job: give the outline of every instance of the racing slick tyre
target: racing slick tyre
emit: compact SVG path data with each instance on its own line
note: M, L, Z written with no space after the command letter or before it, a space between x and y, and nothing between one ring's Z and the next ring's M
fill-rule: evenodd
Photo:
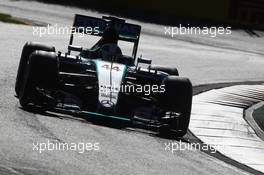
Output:
M19 92L21 87L21 83L25 70L26 64L29 58L29 57L34 51L39 50L51 52L55 52L55 47L51 46L47 46L39 43L32 42L28 42L24 45L21 56L17 73L16 81L15 86L15 91L17 96L19 97Z
M175 76L169 76L164 80L165 90L165 91L162 96L160 102L163 109L170 115L174 114L174 117L170 118L169 122L168 120L168 125L161 129L161 133L172 133L178 137L183 137L187 132L189 124L191 112L192 102L192 85L189 79Z
M151 65L150 68L154 70L161 71L169 74L170 75L179 76L179 74L177 68L170 67L166 67L158 65Z
M26 63L24 72L23 77L21 81L21 87L19 93L19 99L20 105L27 110L30 104L37 105L44 108L44 96L38 92L37 88L49 89L53 89L55 90L58 86L58 63L57 56L55 52L38 51L34 51L29 57L29 59Z

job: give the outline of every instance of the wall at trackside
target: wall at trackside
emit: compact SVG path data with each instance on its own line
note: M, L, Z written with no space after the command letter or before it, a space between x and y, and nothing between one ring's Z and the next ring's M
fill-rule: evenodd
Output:
M89 8L99 10L108 11L114 13L123 14L127 14L131 17L139 15L147 17L167 17L171 20L178 18L209 21L218 22L230 23L240 25L245 25L253 27L264 28L264 0L196 0L152 0L154 1L146 0L126 0L128 1L120 0L67 0L63 1L57 0L40 0L47 2L60 3L79 6L85 8Z

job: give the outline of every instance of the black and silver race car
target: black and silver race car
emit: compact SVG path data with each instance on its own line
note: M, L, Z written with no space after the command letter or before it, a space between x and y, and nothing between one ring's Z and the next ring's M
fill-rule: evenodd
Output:
M189 79L180 77L176 68L165 67L152 65L150 60L140 57L136 57L140 34L141 30L141 26L128 23L123 19L109 16L104 16L101 18L79 15L75 15L73 26L76 30L75 31L100 37L99 41L90 48L84 48L80 46L73 45L74 32L72 31L67 53L56 52L54 47L32 42L28 42L24 45L20 61L16 81L15 90L22 108L27 109L34 107L44 110L51 111L71 112L75 114L79 114L89 117L109 118L146 126L150 128L156 128L162 133L173 133L180 138L185 135L188 129L192 103L192 85ZM132 55L124 55L118 44L119 41L133 43ZM84 30L88 27L94 30Z

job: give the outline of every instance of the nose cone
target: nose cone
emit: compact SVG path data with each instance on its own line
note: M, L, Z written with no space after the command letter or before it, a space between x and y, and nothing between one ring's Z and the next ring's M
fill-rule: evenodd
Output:
M117 105L119 93L122 81L123 81L124 75L126 71L126 66L122 64L107 61L101 60L97 60L95 61L98 79L98 88L99 86L98 92L99 90L98 97L98 110L109 111L115 111L116 103Z

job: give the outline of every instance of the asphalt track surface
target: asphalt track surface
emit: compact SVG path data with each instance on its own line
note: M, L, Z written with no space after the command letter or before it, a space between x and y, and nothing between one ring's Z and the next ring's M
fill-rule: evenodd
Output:
M133 174L248 174L247 172L221 161L216 158L199 151L188 150L172 152L164 150L167 143L179 142L179 140L162 138L146 131L129 128L119 129L111 127L92 124L82 119L64 115L41 115L23 111L14 95L14 86L17 69L22 48L26 41L37 41L56 46L57 50L65 51L70 37L66 35L49 35L42 37L34 36L32 26L8 24L0 22L0 96L0 174ZM252 36L241 30L233 31L232 35L213 38L206 36L197 36L189 35L170 38L164 35L164 26L138 22L143 26L143 32L140 41L139 52L145 57L153 59L154 64L172 65L177 66L182 76L190 77L194 85L211 83L253 81L262 81L264 77L264 46L263 32L255 31L260 37ZM0 11L20 17L41 21L54 25L71 25L75 13L98 16L102 14L87 10L39 3L27 1L6 1L0 0ZM33 143L48 141L55 143L77 143L84 142L99 143L100 151L88 151L84 153L79 153L75 151L45 151L41 153L33 149ZM88 40L85 44L89 45Z

